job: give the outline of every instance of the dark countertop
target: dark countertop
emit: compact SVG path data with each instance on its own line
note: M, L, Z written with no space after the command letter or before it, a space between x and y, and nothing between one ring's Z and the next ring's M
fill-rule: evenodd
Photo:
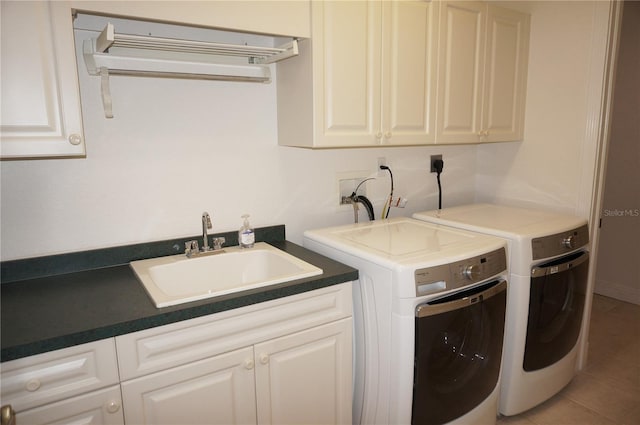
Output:
M180 321L279 298L358 279L358 271L288 241L267 241L272 245L324 270L321 275L220 297L157 309L128 264L124 264L50 276L34 278L1 284L1 361L6 361Z

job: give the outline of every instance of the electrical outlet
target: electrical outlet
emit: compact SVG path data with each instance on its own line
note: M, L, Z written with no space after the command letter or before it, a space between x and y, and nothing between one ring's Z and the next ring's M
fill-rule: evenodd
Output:
M444 156L440 155L431 155L430 158L430 172L433 173L437 172L436 168L434 166L434 162L437 160L442 160Z

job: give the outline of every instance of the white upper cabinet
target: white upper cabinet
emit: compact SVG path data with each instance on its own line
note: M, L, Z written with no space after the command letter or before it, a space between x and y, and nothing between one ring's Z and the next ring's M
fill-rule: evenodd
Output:
M84 157L85 151L78 80L76 63L71 10L67 2L59 1L1 1L1 57L0 82L1 86L0 149L2 159L15 158Z
M433 142L432 94L435 68L433 60L436 41L434 3L414 1L371 1L311 2L312 39L301 42L300 56L278 64L277 75L278 80L279 144L317 148L423 144Z
M433 143L435 131L435 88L437 37L437 5L430 2L418 1L395 1L384 3L389 13L384 14L387 25L383 26L383 34L389 28L390 37L384 40L390 46L384 49L382 105L382 143L394 145L415 145Z
M439 63L437 136L438 143L473 143L479 140L478 134L481 130L482 85L484 80L485 14L486 4L478 2L447 2L441 4Z
M455 2L441 3L438 91L438 105L436 139L438 143L476 143L520 140L523 135L528 49L529 19L528 15L480 2Z
M369 0L311 2L311 39L300 43L300 56L278 64L278 136L280 145L314 148L419 145L438 143L478 143L517 140L522 139L528 51L529 16L479 1L390 1Z
M488 6L485 75L482 115L483 128L482 141L487 142L493 142L521 140L524 134L524 122L530 24L530 16L490 4Z

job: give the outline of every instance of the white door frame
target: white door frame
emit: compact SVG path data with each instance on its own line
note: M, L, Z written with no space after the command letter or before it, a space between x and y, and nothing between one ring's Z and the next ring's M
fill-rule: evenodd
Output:
M599 242L600 221L604 190L604 183L609 145L613 92L623 5L622 0L611 0L606 2L594 2L594 20L592 40L591 62L589 72L589 88L587 125L582 153L581 185L576 213L589 218L590 248L591 255L588 276L588 284L585 303L585 314L581 331L582 335L578 359L578 371L586 367L589 340L588 338Z

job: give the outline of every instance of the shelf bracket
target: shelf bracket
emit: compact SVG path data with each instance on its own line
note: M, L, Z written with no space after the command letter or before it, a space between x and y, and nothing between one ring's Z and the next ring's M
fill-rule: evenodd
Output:
M109 72L107 68L101 66L100 70L101 82L101 94L104 108L105 118L113 118L112 105L112 99L110 91Z

